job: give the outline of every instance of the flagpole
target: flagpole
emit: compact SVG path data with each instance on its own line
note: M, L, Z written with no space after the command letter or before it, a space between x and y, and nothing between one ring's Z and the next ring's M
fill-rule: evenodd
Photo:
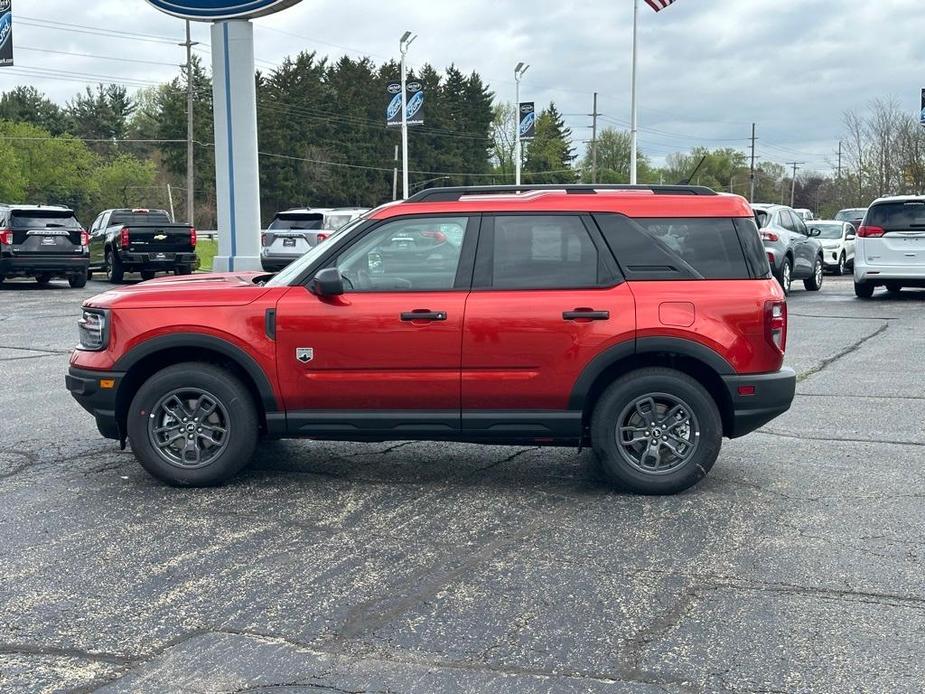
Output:
M631 151L630 174L630 184L634 185L637 184L637 163L638 141L638 121L637 98L637 60L639 0L634 0L633 38L632 61L632 87L631 108L632 112L631 117Z

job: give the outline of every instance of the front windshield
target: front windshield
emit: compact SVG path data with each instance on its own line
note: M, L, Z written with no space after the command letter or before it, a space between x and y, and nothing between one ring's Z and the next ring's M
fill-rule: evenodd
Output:
M275 287L288 286L298 278L306 268L327 251L330 243L347 234L366 220L358 219L353 223L343 227L332 234L327 241L314 246L305 254L269 280L265 286Z
M844 227L842 223L828 223L824 224L820 223L812 223L811 227L821 230L819 238L834 240L842 238Z

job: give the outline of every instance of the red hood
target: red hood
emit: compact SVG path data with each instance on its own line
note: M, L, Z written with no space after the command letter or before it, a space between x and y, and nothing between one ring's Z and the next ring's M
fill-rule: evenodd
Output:
M266 275L258 272L233 273L197 274L185 276L170 276L141 283L137 285L118 287L91 298L85 302L85 306L97 308L117 308L121 309L192 306L243 306L251 303L267 292L267 288L254 284L254 279Z

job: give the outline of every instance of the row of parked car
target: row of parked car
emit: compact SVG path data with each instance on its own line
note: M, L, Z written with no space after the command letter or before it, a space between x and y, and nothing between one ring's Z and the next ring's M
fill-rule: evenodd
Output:
M31 277L43 285L55 278L66 279L73 288L83 288L94 272L104 273L113 283L121 282L126 272L140 272L143 279L151 279L161 270L182 275L192 273L197 261L196 253L197 233L191 225L174 223L166 211L142 209L110 209L101 213L88 230L78 221L73 210L60 206L0 204L0 282L13 277Z

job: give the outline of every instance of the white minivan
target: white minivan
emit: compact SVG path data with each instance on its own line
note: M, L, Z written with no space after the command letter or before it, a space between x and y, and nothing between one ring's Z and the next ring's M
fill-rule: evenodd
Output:
M890 293L898 293L905 287L925 287L925 197L917 196L879 198L871 205L857 234L855 255L854 278L856 295L861 298L870 298L877 286L885 286Z

